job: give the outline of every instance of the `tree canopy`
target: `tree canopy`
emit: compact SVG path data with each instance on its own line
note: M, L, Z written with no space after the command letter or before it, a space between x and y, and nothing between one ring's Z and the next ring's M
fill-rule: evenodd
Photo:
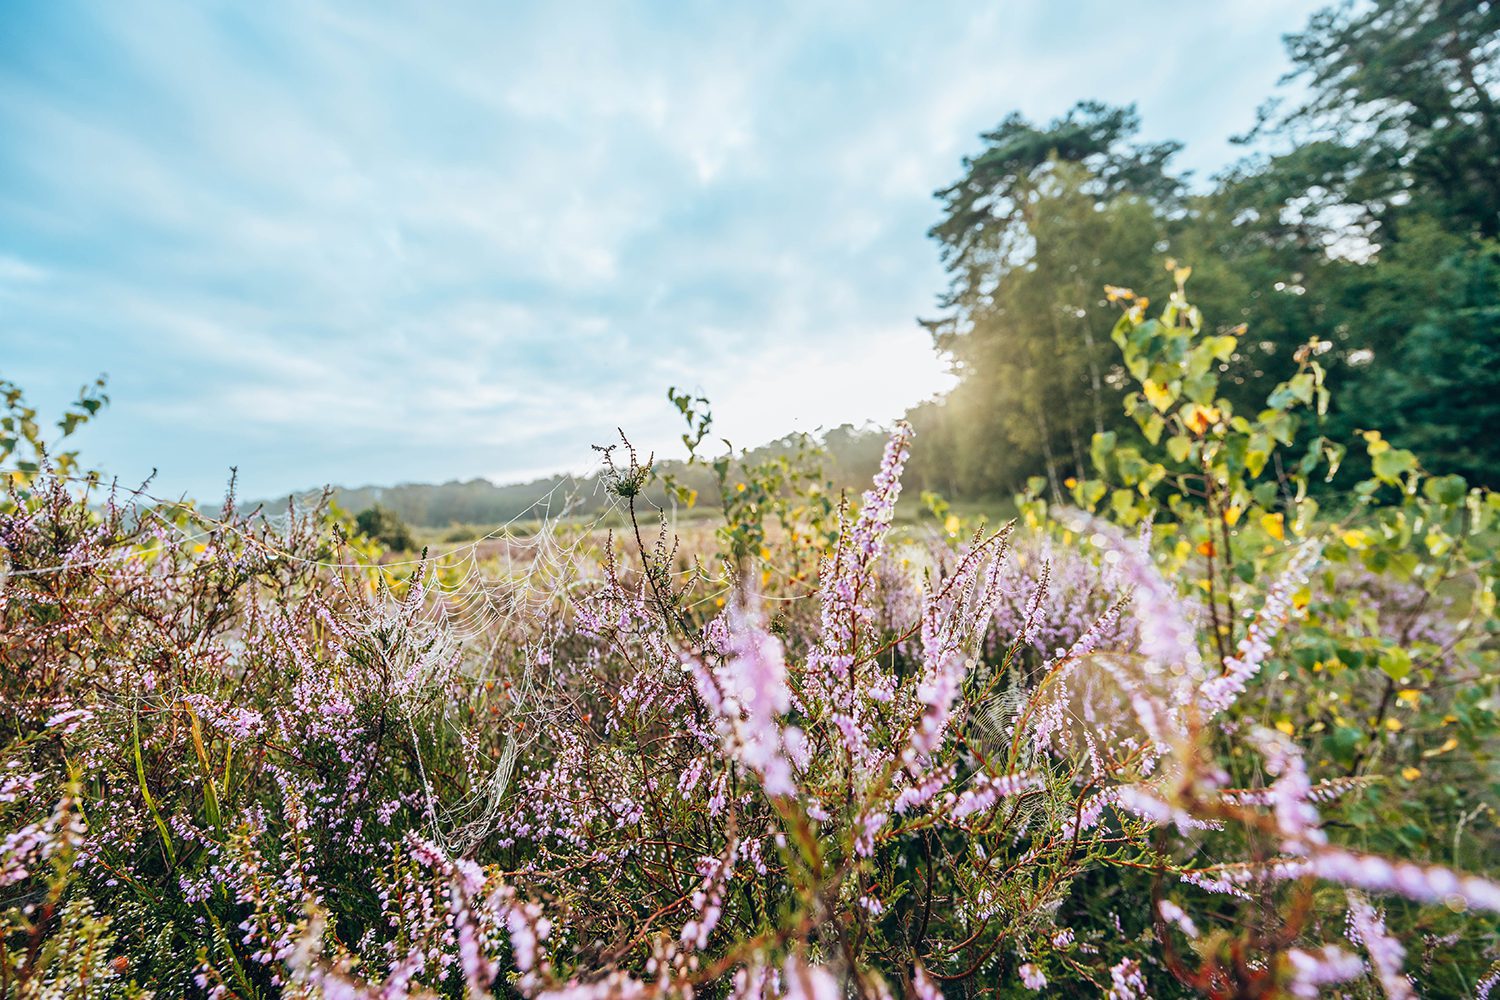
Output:
M1451 0L1376 0L1321 10L1286 41L1300 100L1266 102L1243 159L1197 190L1172 168L1180 143L1143 143L1136 109L1086 100L1052 122L1035 123L1014 112L986 134L954 183L936 193L943 213L931 232L949 276L936 316L923 321L961 381L947 399L910 415L938 444L913 471L934 488L961 495L1004 493L1040 473L1052 484L1082 473L1093 434L1122 428L1121 375L1104 332L1114 320L1105 285L1125 285L1149 297L1167 291L1168 263L1194 266L1194 298L1239 344L1220 366L1227 397L1247 406L1294 371L1296 351L1310 343L1341 390L1326 429L1338 436L1372 428L1429 456L1435 472L1458 472L1485 484L1500 482L1500 442L1472 429L1498 425L1497 237L1500 232L1500 5Z

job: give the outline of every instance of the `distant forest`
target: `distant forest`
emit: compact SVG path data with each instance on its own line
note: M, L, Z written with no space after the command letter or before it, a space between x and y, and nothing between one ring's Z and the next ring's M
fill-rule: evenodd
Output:
M346 511L355 512L380 507L414 526L435 528L459 525L487 525L559 515L566 510L576 514L596 514L607 506L607 497L597 477L560 475L516 484L498 485L484 479L433 484L405 484L389 487L339 488L333 501ZM824 479L836 488L861 488L878 464L887 437L882 430L845 425L808 440L795 435L749 450L739 457L743 464L754 464L804 451L809 445L823 454L817 459ZM662 478L670 478L696 493L695 506L717 508L720 502L719 487L713 471L707 465L670 461L656 464L657 478L644 490L645 503L664 509L685 507L667 488Z
M1153 298L1167 295L1173 279L1166 262L1192 267L1191 294L1210 326L1239 339L1221 374L1237 410L1253 412L1293 369L1299 349L1319 353L1338 401L1321 430L1338 440L1370 428L1419 453L1432 473L1459 473L1475 484L1500 487L1500 27L1500 6L1468 0L1377 0L1325 9L1286 41L1299 100L1267 100L1239 162L1203 186L1173 169L1180 143L1142 143L1135 108L1088 101L1046 124L1012 113L985 135L953 184L937 192L942 215L931 231L950 279L925 327L960 379L954 390L909 412L920 441L906 482L959 500L1007 496L1035 475L1045 477L1054 496L1069 477L1085 477L1093 434L1112 430L1123 443L1140 433L1122 410L1126 379L1109 334L1117 315L1105 287L1126 286ZM561 481L555 478L507 487L483 481L340 491L339 504L353 511L378 502L415 525L491 523L517 517ZM881 432L844 426L823 436L834 484L858 483L878 462ZM677 470L709 503L714 500L713 476L699 466ZM586 511L603 499L586 481L556 490L575 494Z

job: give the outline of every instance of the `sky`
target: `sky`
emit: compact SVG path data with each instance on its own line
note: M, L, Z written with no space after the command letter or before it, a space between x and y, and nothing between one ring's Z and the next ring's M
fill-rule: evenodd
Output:
M136 481L156 468L155 492L217 498L235 465L244 496L267 497L312 487L489 478L503 483L587 466L617 427L668 456L679 425L666 388L687 387L712 399L716 432L740 446L843 423L886 423L951 383L916 317L932 314L945 279L927 230L939 218L932 192L957 178L980 133L1014 110L1045 121L1085 98L1138 104L1145 139L1185 141L1177 166L1205 178L1241 154L1228 139L1245 131L1287 67L1280 36L1300 28L1317 4L1296 0L859 3L782 2L564 3L86 2L8 0L0 11L0 377L17 382L50 415L100 372L108 374L111 406L77 437L85 464Z

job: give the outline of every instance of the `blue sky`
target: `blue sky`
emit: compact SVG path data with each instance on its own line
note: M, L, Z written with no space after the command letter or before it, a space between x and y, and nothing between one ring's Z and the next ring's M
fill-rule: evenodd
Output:
M233 464L249 496L316 486L487 477L503 481L585 466L618 424L647 444L672 441L677 430L665 387L689 386L713 398L718 429L740 445L847 421L888 421L947 382L915 317L929 312L944 280L926 231L938 214L931 192L955 178L977 135L1014 109L1045 119L1086 98L1138 102L1147 136L1188 142L1179 164L1206 176L1238 155L1227 138L1246 129L1286 66L1279 36L1300 27L1317 4L1295 0L1228 0L1214 5L1158 2L846 3L86 3L10 0L0 12L0 370L51 411L97 373L108 372L113 405L79 437L88 461L128 478L159 468L159 489L216 498Z

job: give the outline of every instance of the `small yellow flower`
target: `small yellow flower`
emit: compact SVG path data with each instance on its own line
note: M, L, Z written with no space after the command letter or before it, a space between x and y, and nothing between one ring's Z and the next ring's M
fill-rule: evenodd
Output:
M1393 717L1389 717L1384 720L1384 725L1387 730L1393 733L1399 732L1404 728L1400 720Z
M1282 719L1275 724L1275 728L1286 735L1291 736L1295 734L1295 728L1291 722L1286 719Z
M1411 766L1406 766L1401 773L1403 778L1409 782L1414 781L1420 778L1422 773L1418 768Z

